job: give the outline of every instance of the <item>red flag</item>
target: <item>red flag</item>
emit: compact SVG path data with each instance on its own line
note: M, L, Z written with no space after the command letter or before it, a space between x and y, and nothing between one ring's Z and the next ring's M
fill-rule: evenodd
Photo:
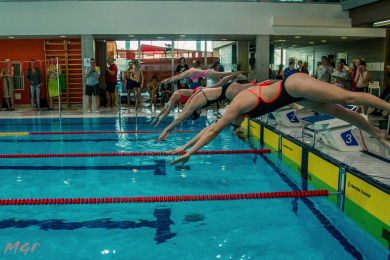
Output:
M10 78L12 78L12 65L10 60L7 65L8 65L8 67Z
M20 64L21 74L23 77L23 61L20 61Z

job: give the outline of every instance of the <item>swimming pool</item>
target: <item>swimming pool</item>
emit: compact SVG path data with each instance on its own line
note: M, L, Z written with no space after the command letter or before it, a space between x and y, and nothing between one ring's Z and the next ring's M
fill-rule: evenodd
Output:
M177 202L127 204L7 206L1 207L0 231L3 249L9 244L40 243L33 253L10 250L3 254L3 258L60 259L303 259L388 259L388 251L324 197L258 200ZM2 183L0 188L1 199L22 198L63 198L155 196L263 192L299 190L303 187L314 189L280 161L270 160L266 155L244 154L228 155L195 155L184 167L168 165L174 156L50 158L0 159ZM157 142L158 133L147 134L51 135L1 136L2 154L133 152L164 151L176 148L188 142L196 133L172 133L166 141ZM133 131L162 130L173 118L167 118L159 128L153 129L149 126L151 118L123 118L121 122L114 118L100 119L67 119L1 120L2 132L83 131ZM252 140L242 140L230 134L231 129L227 129L203 150L236 150L257 148L258 144ZM200 122L186 122L174 130L200 130L211 122L207 121Z

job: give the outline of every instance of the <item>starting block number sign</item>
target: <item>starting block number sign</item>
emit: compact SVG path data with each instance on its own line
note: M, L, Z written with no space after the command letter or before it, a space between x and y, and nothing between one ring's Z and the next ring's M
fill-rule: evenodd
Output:
M359 145L357 141L353 135L351 131L352 130L349 130L343 133L341 133L341 137L347 146L357 146Z
M300 122L296 116L294 112L294 111L287 113L286 115L292 124L293 123L300 123Z

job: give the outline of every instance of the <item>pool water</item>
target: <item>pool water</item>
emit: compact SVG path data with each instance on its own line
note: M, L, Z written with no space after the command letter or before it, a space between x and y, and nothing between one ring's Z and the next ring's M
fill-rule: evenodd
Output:
M26 243L41 245L31 252L8 250L1 256L7 259L219 259L388 259L388 251L380 244L348 218L326 198L315 198L258 200L178 202L126 204L10 206L0 207L0 231L2 242L0 249L20 241L20 246ZM232 155L194 155L184 167L168 165L176 156L58 158L0 159L1 181L0 191L1 199L22 198L65 198L154 196L265 192L299 190L302 186L313 189L273 155L236 154ZM183 145L194 137L197 133L172 133L166 141L157 142L158 133L145 134L112 134L0 136L1 154L11 154L113 152L141 152L167 151ZM2 132L65 131L132 131L163 130L173 119L168 117L156 130L150 127L151 118L125 118L120 122L114 118L101 119L23 120L1 120ZM233 150L255 148L259 145L250 140L243 140L230 134L232 129L226 129L203 150ZM207 120L200 122L185 122L175 130L200 130L212 122Z

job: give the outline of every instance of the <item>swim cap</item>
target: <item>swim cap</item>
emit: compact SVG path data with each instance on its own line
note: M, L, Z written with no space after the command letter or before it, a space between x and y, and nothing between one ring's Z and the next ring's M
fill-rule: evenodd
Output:
M199 118L201 113L199 113L195 110L190 116L189 118L193 120L197 120Z

